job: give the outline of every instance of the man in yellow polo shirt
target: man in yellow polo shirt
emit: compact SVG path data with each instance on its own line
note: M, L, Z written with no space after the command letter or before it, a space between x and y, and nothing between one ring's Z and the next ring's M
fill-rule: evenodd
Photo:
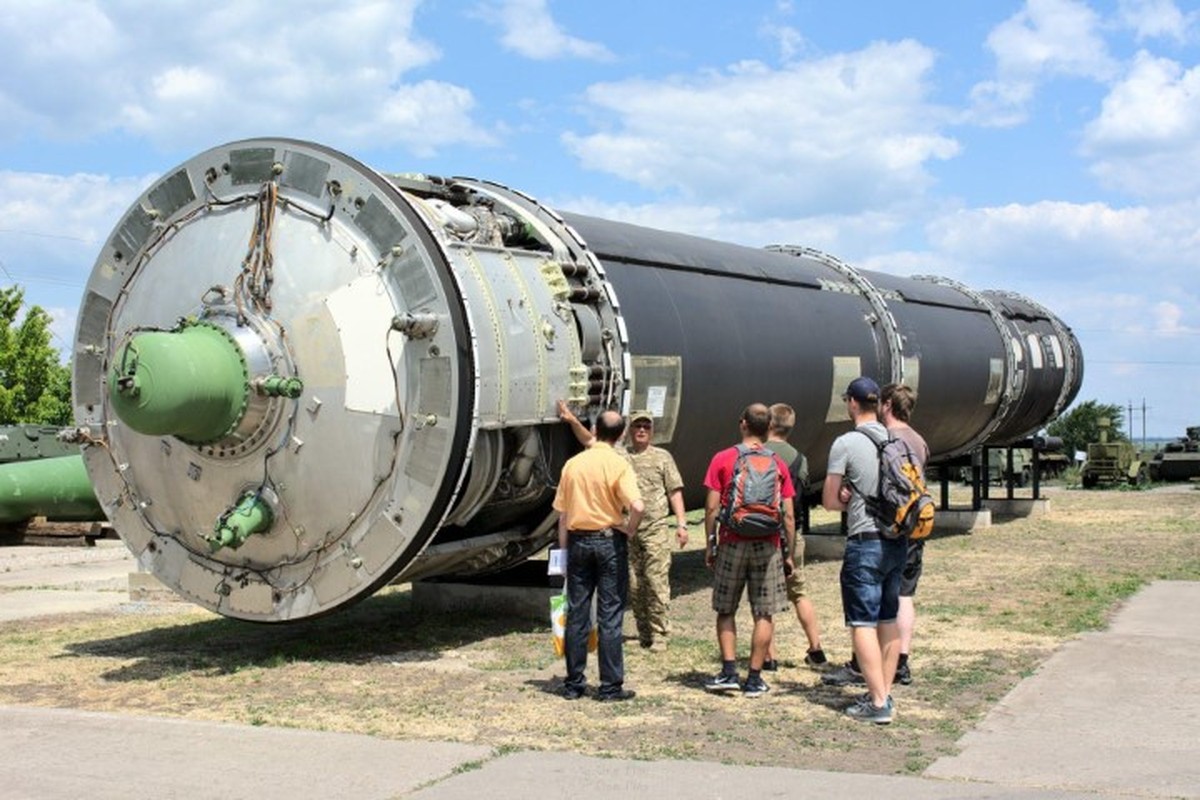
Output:
M628 537L636 531L644 509L633 468L613 447L623 436L626 421L616 411L603 411L594 423L595 444L565 462L552 508L559 512L558 544L566 553L568 609L565 639L566 679L562 695L571 701L585 695L587 645L592 597L596 595L600 684L596 699L603 701L619 701L633 697L633 692L623 689L624 677L622 625L628 590Z

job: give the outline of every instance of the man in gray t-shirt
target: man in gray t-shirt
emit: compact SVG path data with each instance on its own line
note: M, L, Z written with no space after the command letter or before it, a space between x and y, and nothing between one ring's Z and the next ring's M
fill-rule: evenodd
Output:
M891 723L894 707L890 693L899 657L899 634L897 622L900 580L906 556L905 539L885 539L866 508L865 498L876 494L878 487L879 458L876 444L887 440L888 432L878 420L880 389L874 380L864 376L851 381L843 397L855 429L837 438L832 446L822 493L822 503L827 510L847 512L847 539L840 578L845 624L851 628L853 649L869 692L845 710L854 719L882 724Z

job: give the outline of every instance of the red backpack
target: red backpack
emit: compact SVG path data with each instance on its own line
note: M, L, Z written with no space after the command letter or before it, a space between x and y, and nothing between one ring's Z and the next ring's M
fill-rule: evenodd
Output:
M723 498L719 521L735 534L745 537L765 537L780 534L783 524L781 504L782 478L774 452L766 448L752 448L739 443L730 482Z

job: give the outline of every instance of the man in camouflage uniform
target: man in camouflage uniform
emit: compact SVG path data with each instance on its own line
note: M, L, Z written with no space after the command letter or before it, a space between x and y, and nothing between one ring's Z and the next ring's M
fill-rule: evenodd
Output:
M688 532L682 495L683 483L674 460L669 452L653 445L653 417L647 410L632 413L624 454L634 468L645 509L637 534L630 539L629 557L630 569L629 596L641 646L656 652L665 651L670 633L669 609L670 599L669 574L673 539L681 549L688 544ZM559 403L560 417L569 424L581 443L589 447L593 436L564 404ZM669 517L673 515L676 521L673 528Z

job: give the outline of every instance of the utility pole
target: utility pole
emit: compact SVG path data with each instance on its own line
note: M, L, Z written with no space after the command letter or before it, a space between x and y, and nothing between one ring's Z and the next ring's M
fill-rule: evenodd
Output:
M1142 450L1145 451L1146 447L1146 402L1144 397L1142 403Z

